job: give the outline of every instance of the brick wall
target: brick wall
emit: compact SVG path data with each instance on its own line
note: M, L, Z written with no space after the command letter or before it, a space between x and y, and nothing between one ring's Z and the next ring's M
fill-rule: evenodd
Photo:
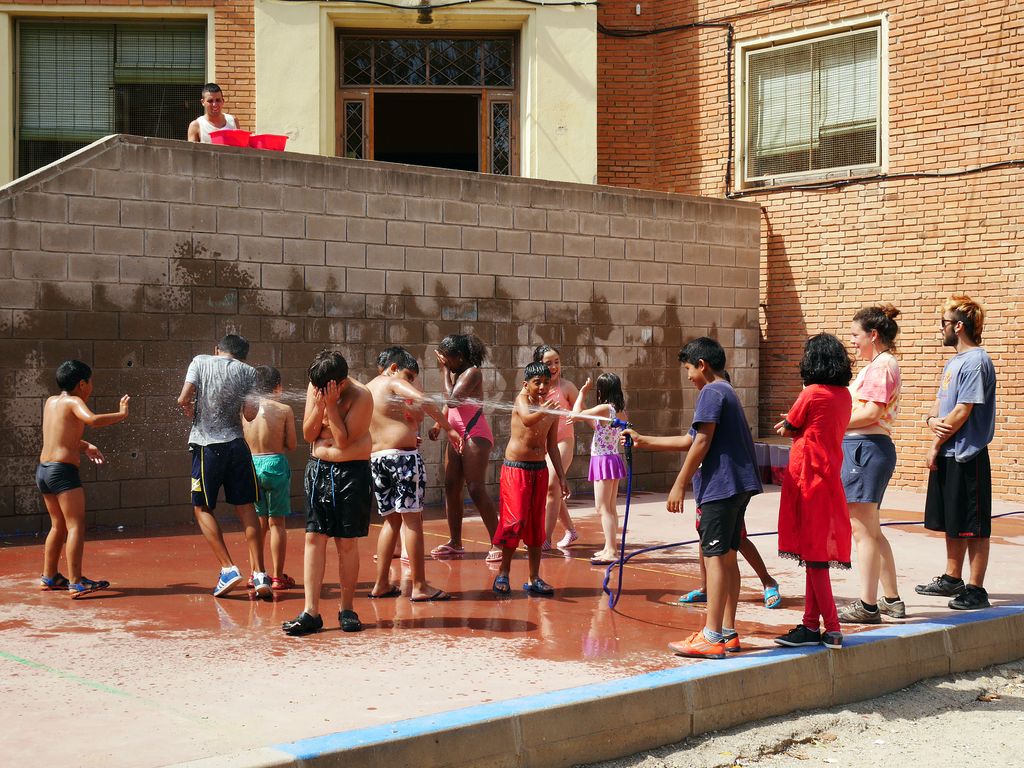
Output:
M171 4L163 0L132 0L128 3L112 0L25 0L19 6L46 6L48 10L61 6L90 6L96 9L96 20L119 21L118 13L122 10L126 16L139 21L139 8L165 8L172 4L177 8L193 8L204 11L213 6L214 43L216 52L215 69L211 75L224 91L227 111L236 116L248 130L255 126L255 80L254 5L253 0L176 0ZM166 15L166 20L181 20L181 15ZM29 12L19 11L19 18L30 18ZM76 20L88 20L88 16L76 16ZM201 114L201 106L196 102L197 114ZM145 16L156 21L160 16ZM42 18L53 18L51 12Z
M759 192L743 198L762 205L760 428L765 434L776 414L786 409L799 390L797 367L804 337L824 329L848 337L850 316L864 303L891 300L903 311L899 347L905 385L902 417L896 436L899 459L894 485L921 490L926 475L922 462L928 438L923 425L947 351L938 344L938 304L951 292L966 292L985 304L990 314L983 340L994 358L1000 379L993 471L997 496L1024 496L1024 394L1017 382L1024 370L1015 352L1016 331L1024 320L1020 283L1024 275L1019 256L1024 228L1024 212L1017 195L1024 171L1018 168L947 179L916 179L857 185L840 190ZM731 21L740 40L888 12L889 174L953 169L1024 157L1024 97L1016 77L1024 61L1024 7L995 0L975 0L955 5L918 2L884 3L855 0L808 2L786 8L743 0L679 3L662 0L645 3L643 17L628 19L635 3L615 0L602 5L598 19L607 26L658 27L712 19ZM652 127L636 133L637 146L656 161L657 174L622 172L634 153L606 140L599 145L600 182L723 198L728 154L725 31L701 28L658 35L640 49L641 41L600 41L601 50L623 47L646 55L634 67L623 54L613 76L603 71L598 91L623 95L619 83L630 82L639 113L653 108ZM623 131L621 120L600 114L600 136Z
M717 336L728 350L732 375L752 420L756 420L758 376L758 209L747 203L526 180L116 136L0 189L0 418L7 439L0 443L0 531L38 531L47 524L32 478L39 451L41 404L54 391L53 370L63 359L80 358L95 368L95 409L113 410L121 393L133 395L129 421L87 435L107 452L107 465L83 467L91 522L106 525L189 519L187 425L174 404L192 355L211 352L216 339L231 330L251 340L250 363L279 366L287 388L303 391L308 361L323 347L341 348L357 377L367 381L379 349L394 343L407 345L423 363L425 389L439 392L439 374L429 363L432 346L448 333L475 331L490 345L492 358L485 369L487 396L512 401L533 346L545 341L560 347L567 378L578 382L604 368L623 375L631 417L640 428L663 434L679 431L692 408L694 392L681 376L676 354L684 340L703 333ZM678 466L678 456L637 454L638 486L664 488ZM585 499L589 430L580 426L572 479ZM439 499L438 445L426 442L431 500ZM499 457L508 433L508 415L492 417ZM296 470L303 465L303 447L291 459Z

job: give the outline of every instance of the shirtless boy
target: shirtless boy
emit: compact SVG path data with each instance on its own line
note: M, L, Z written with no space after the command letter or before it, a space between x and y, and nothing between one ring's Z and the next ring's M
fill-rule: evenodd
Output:
M40 587L44 590L67 590L73 599L109 587L109 581L93 581L81 575L85 536L85 497L79 475L80 453L84 451L87 457L99 465L105 459L97 447L82 439L85 426L98 428L119 423L127 417L130 397L125 394L120 400L118 413L94 414L86 404L93 391L90 366L76 360L64 361L56 370L56 379L62 393L48 398L44 406L42 423L43 444L35 479L51 520L51 528L44 544L44 561ZM68 577L64 577L57 569L60 553L66 541Z
M309 381L303 419L303 437L311 446L311 454L304 476L307 516L304 561L304 610L295 619L282 623L284 633L291 635L303 635L319 631L324 626L319 606L325 568L327 540L333 538L339 559L340 603L339 621L343 632L358 632L363 627L353 607L359 567L358 539L368 535L371 507L370 457L372 446L369 428L373 410L373 399L368 387L348 377L348 363L338 351L324 350L316 356L308 372Z
M423 393L415 386L419 368L417 361L406 349L390 348L382 372L367 385L373 396L373 414L370 426L372 441L371 469L378 511L384 520L377 546L377 580L369 594L370 598L399 597L402 589L390 582L390 569L397 537L402 536L412 571L411 602L448 600L451 595L429 585L425 578L422 512L426 480L424 464L418 448L419 427L426 413L448 434L452 446L461 447L461 437L437 408L424 400Z
M529 579L523 586L528 593L550 597L554 589L540 578L539 569L545 534L545 512L548 477L547 456L558 478L562 498L567 499L569 495L557 441L557 417L533 409L545 404L552 375L544 363L532 363L526 366L522 390L516 398L511 419L511 430L500 478L499 522L492 543L503 551L498 575L493 582L493 590L499 594L508 594L510 590L509 576L511 560L521 540L527 545L529 560Z
M252 422L242 422L245 439L252 453L259 493L255 506L264 542L269 530L272 567L271 572L271 589L278 590L294 587L296 582L284 572L287 536L286 522L291 510L290 501L291 473L287 454L295 449L297 444L294 413L291 407L279 401L282 390L280 371L271 366L260 366L255 369L256 377L256 390L259 394L258 412ZM255 586L250 578L249 588Z
M221 89L216 83L207 83L203 88L201 101L204 109L204 114L190 123L187 135L188 141L198 143L213 143L210 134L214 131L225 129L240 129L240 125L234 116L223 111L225 100Z

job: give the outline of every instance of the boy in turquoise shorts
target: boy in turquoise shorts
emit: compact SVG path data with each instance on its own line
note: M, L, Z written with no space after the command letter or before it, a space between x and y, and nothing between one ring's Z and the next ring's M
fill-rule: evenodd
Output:
M290 511L290 487L291 473L287 453L295 449L297 442L294 412L290 406L280 402L282 388L280 371L271 366L256 367L256 389L259 395L258 414L252 421L243 423L244 434L251 451L260 493L255 505L261 528L261 550L268 531L270 535L271 568L271 586L274 591L295 586L295 581L284 572L287 539L286 522ZM254 586L251 578L248 586Z

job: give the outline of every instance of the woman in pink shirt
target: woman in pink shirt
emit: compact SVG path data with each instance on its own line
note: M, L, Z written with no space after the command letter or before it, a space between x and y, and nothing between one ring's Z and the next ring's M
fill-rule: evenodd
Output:
M891 434L898 412L901 384L900 367L894 355L896 336L899 330L895 318L901 313L891 303L862 308L854 315L851 326L851 343L858 359L868 361L850 387L853 400L853 410L843 441L842 478L851 521L861 579L861 598L839 610L839 618L843 623L879 624L882 614L895 618L905 618L905 605L899 596L892 550L880 527L879 509L882 498L896 465L896 453ZM879 580L884 594L878 597Z

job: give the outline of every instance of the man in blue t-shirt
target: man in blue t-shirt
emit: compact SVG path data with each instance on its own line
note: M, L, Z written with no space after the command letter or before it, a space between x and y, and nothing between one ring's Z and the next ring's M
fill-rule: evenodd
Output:
M752 496L762 491L750 429L737 394L725 377L726 357L723 347L713 339L701 336L688 343L678 354L689 380L699 391L689 434L678 437L648 437L626 429L638 449L687 451L687 455L668 497L667 510L676 513L682 512L686 487L692 480L694 500L701 513L698 529L707 572L707 610L705 627L685 640L669 644L678 655L700 658L724 658L726 651L739 650L739 639L735 629L735 618L740 586L740 576L737 560L746 508Z
M991 473L987 447L994 435L996 400L996 374L991 358L980 345L984 320L984 308L966 296L954 296L944 304L941 322L943 346L955 347L956 354L945 364L936 400L925 421L935 436L927 462L930 469L925 514L925 528L946 533L947 568L944 574L915 589L920 594L952 597L948 607L961 610L989 607L988 596L983 584L989 557L989 539L991 531ZM969 556L971 581L965 584L961 576L965 555Z

